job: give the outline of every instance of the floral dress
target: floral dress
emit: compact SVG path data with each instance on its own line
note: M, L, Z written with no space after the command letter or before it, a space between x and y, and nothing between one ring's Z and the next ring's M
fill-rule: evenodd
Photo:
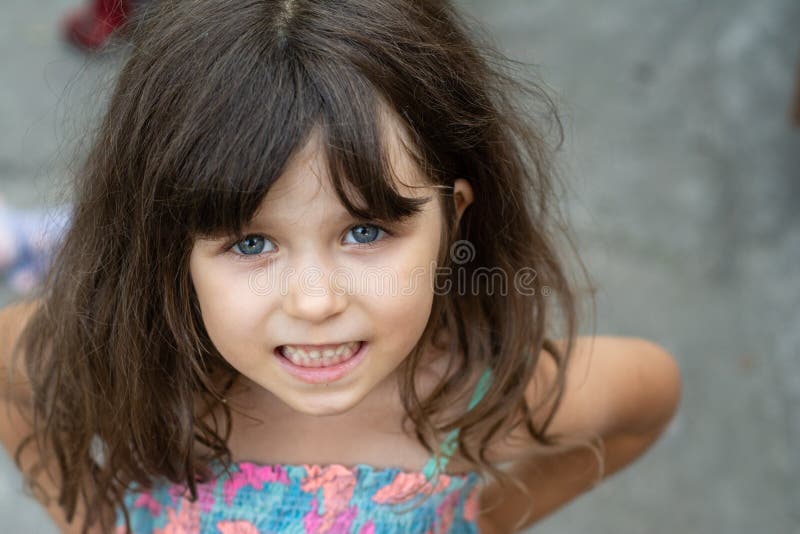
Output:
M432 456L421 472L409 472L395 467L377 468L364 464L348 467L339 464L265 465L247 462L233 463L227 472L218 460L211 464L215 475L209 482L197 484L198 498L193 503L185 487L169 483L157 484L147 492L131 488L125 499L134 533L180 534L189 533L252 534L276 533L299 534L470 534L478 533L477 520L480 479L477 472L460 475L447 475L443 471L457 444L458 428L447 436L438 459ZM483 397L492 373L487 369L481 377L468 407L469 410ZM117 514L116 534L126 533L121 507Z

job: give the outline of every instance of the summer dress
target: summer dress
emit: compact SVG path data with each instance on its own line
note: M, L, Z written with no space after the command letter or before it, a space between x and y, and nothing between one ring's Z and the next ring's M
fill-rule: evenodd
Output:
M397 467L377 468L364 464L349 467L339 464L284 464L264 465L247 462L234 462L226 475L221 462L211 462L217 476L207 483L197 484L198 499L193 503L184 487L167 482L145 492L137 492L133 487L125 499L134 533L181 534L189 533L254 534L274 533L307 534L478 534L477 522L479 476L477 472L455 475L446 475L443 470L456 448L459 429L453 429L442 444L438 472L435 456L431 457L421 472L409 472ZM482 398L492 376L488 368L481 376L468 406L469 411ZM121 509L117 513L116 534L125 533Z

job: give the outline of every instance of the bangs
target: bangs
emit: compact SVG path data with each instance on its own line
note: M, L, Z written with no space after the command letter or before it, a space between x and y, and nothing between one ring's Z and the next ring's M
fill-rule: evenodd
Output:
M164 206L170 206L169 218L191 237L241 236L243 229L254 217L271 186L278 180L291 157L313 140L322 151L329 177L343 205L354 218L397 223L419 212L430 197L407 197L399 194L398 183L409 183L409 176L398 176L388 154L389 136L393 134L416 172L425 173L425 164L407 140L406 127L400 119L393 120L392 110L374 86L349 65L336 64L324 57L292 48L285 40L276 46L258 49L243 38L223 56L216 59L197 81L205 88L195 94L190 90L194 84L190 81L176 99L191 99L172 139L154 182L164 186ZM424 175L421 180L427 184L431 179Z

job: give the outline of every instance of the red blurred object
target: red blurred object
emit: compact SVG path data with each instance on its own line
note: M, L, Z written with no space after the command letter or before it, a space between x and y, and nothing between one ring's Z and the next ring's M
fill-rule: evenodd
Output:
M95 50L101 48L108 40L110 36L126 19L130 13L131 7L131 0L92 0L87 4L72 10L61 20L61 33L67 41L80 48L87 50Z

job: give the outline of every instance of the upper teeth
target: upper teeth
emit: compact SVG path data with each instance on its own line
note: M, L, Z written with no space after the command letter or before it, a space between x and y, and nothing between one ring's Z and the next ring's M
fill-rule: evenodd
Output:
M282 348L283 352L288 356L296 356L314 359L336 357L349 354L358 347L359 342L350 342L334 348L323 350L315 350L307 351L301 348L294 347L289 345L284 345Z

